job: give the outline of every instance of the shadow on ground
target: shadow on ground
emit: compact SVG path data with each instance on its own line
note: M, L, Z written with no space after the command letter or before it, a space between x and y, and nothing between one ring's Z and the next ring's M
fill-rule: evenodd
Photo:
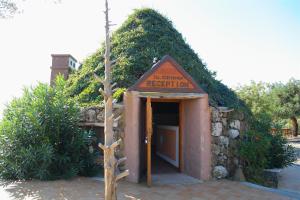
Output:
M242 183L225 180L219 181L210 181L202 183L192 184L180 184L158 185L149 188L144 184L135 184L124 181L119 184L118 189L118 200L128 199L159 200L167 199L176 200L199 199L228 199L232 200L245 199L269 199L276 200L289 198L243 185ZM2 182L0 186L0 194L1 200L7 200L14 199L19 200L23 199L30 200L54 200L58 200L62 199L67 200L95 200L104 199L103 192L104 187L103 182L97 181L90 178L78 177L69 181L64 180L52 181L34 181Z
M3 195L4 197L13 199L20 200L26 199L27 197L31 197L31 199L41 199L40 193L40 190L35 187L34 184L28 184L28 182L22 181L3 181L0 183L1 189L2 187L1 195L1 199L3 199Z
M79 178L81 177L70 180L45 181L30 180L32 181L17 181L13 182L9 181L2 181L0 185L1 189L0 192L1 200L11 199L20 200L28 199L33 200L39 200L41 199L46 200L63 199L67 200L84 199L90 200L99 199L103 199L102 191L103 187L103 184L93 181L87 183L85 178Z

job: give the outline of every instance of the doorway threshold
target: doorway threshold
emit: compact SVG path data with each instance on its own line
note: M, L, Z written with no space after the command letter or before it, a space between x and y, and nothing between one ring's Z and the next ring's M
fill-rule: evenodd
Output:
M192 177L185 174L179 173L169 173L167 174L153 174L152 177L152 184L155 185L189 185L203 183L203 181Z

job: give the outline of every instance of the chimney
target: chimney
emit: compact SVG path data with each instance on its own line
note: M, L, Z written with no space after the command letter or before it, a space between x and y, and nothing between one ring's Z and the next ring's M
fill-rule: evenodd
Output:
M52 60L51 73L50 84L52 85L55 79L58 74L62 74L66 80L67 78L68 80L69 73L71 70L75 69L77 61L72 55L68 54L52 54Z

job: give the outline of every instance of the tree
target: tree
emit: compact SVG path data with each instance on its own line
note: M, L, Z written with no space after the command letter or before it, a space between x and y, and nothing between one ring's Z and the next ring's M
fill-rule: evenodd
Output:
M125 160L124 158L119 160L115 159L115 149L121 142L121 138L117 141L114 140L114 136L113 127L114 118L112 110L113 106L113 99L112 95L113 95L112 89L113 85L111 84L112 78L112 74L111 69L113 65L110 59L110 50L111 46L110 44L109 27L110 27L108 14L109 14L108 4L107 0L105 0L105 21L106 23L105 28L106 32L105 37L105 57L104 55L105 73L103 82L96 74L95 77L103 83L104 90L100 89L100 91L104 97L105 105L105 116L104 127L105 145L100 143L99 146L104 152L104 161L105 195L105 200L113 200L117 199L116 188L118 180L128 175L129 171L127 170L119 174L116 174L116 170L117 166L120 162Z
M146 8L135 10L128 18L112 35L111 42L112 43L111 56L112 60L118 58L117 66L112 69L113 77L113 81L117 83L119 87L127 88L133 85L146 71L150 69L155 58L159 59L168 54L174 58L195 80L209 95L211 105L220 105L232 107L238 107L239 101L234 92L215 78L215 73L208 70L207 66L203 62L185 41L183 37L174 27L171 21L153 9ZM95 68L98 76L103 77L104 49L102 45L99 50L85 60L81 68L72 74L68 81L69 85L69 92L71 96L77 96L79 100L82 104L89 104L102 102L103 98L98 92L101 84L94 79L93 74Z
M298 125L297 118L300 114L300 80L291 79L288 83L284 84L280 83L269 84L260 82L258 83L253 82L249 85L242 86L236 89L238 95L246 104L250 108L253 115L254 115L255 119L266 124L270 123L277 124L284 119L290 118L292 122L292 127L293 135L297 136L298 130Z
M275 115L277 107L276 100L277 96L274 93L274 92L273 88L271 84L264 83L262 82L256 83L253 81L248 85L239 86L236 90L237 95L238 94L239 98L241 98L248 108L250 108L253 120L252 120L254 124L258 125L260 129L265 129L266 132L270 127L272 122L276 121L276 115Z
M0 18L6 18L14 16L18 10L18 7L16 3L12 0L0 0ZM62 0L52 0L55 2L59 2Z
M283 84L279 84L277 85L278 91L277 93L279 105L278 111L279 115L283 117L290 118L292 122L292 131L294 136L298 136L298 125L297 118L300 114L300 80L290 79L288 83L284 85Z
M10 0L0 0L0 18L5 18L13 15L17 10L17 8L16 3Z

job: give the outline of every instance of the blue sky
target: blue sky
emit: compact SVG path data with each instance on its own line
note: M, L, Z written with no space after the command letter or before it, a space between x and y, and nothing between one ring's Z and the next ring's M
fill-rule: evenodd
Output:
M110 0L111 11L110 18L116 25L115 30L135 8L149 7L157 10L169 18L177 29L182 33L186 40L208 66L210 70L217 72L217 77L230 87L234 87L240 84L246 84L253 80L257 81L274 82L278 81L285 82L292 77L300 80L300 0L294 0L184 0ZM61 0L61 3L56 3L51 0L18 0L22 12L11 19L0 20L0 114L4 104L7 103L12 97L21 95L23 86L29 86L41 82L48 82L50 77L51 53L69 53L81 61L97 49L104 38L104 16L102 11L104 7L103 0Z

